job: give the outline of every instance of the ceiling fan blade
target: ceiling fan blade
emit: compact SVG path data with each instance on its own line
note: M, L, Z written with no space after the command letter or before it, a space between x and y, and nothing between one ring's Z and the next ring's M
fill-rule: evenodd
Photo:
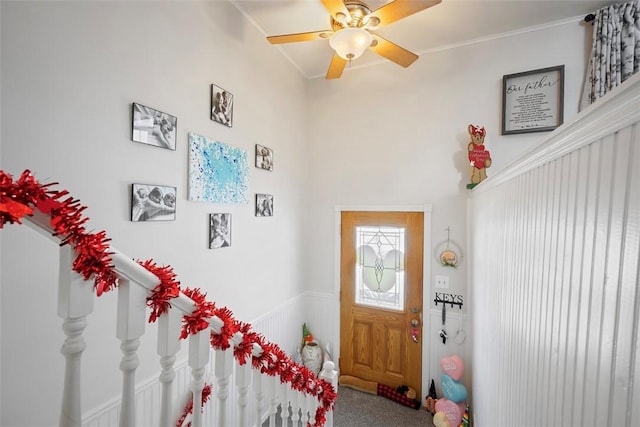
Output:
M379 26L387 25L423 10L441 3L442 0L395 0L374 11L365 17L365 21L374 17L379 19Z
M328 10L332 17L338 21L340 21L339 14L343 14L345 18L350 16L349 12L342 0L322 0L324 7Z
M346 60L342 58L336 53L333 57L325 78L328 79L335 79L340 78L344 69L346 64Z
M330 38L334 31L329 30L320 31L300 33L295 33L282 35L272 36L267 37L268 41L273 44L278 44L296 42L310 41L317 40L326 40Z
M372 36L377 43L373 42L369 49L382 56L406 68L418 59L418 55L415 54L383 38L375 34L371 33Z

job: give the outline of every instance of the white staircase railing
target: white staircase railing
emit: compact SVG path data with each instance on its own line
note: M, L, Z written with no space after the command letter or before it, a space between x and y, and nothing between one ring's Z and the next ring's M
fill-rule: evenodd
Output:
M215 376L215 383L211 385L216 402L206 408L215 408L216 426L234 426L261 426L265 418L269 418L269 426L274 427L279 406L282 425L287 425L289 418L294 425L333 425L332 408L336 397L337 375L333 362L326 362L318 378L306 368L293 362L276 346L267 342L247 326L228 317L223 319L210 310L215 304L192 299L186 295L188 288L173 295L165 310L157 311L158 332L159 378L162 391L159 420L162 427L182 426L189 422L194 427L203 426L203 392L210 394L210 386L205 384L205 373L210 360L213 341L221 345L214 349L212 370ZM60 247L58 314L63 320L62 328L66 337L61 349L65 362L65 368L59 426L78 427L82 425L81 383L82 367L82 354L86 347L83 334L94 305L96 282L98 295L111 288L102 286L111 279L118 292L116 334L121 343L122 390L119 423L121 427L137 426L135 403L136 371L140 362L137 351L144 333L150 297L163 281L146 267L110 246L102 253L92 253L100 244L90 245L79 255L78 236L65 235L63 227L52 228L51 221L57 207L67 208L64 216L75 226L69 233L83 231L82 207L76 202L59 204L66 192L53 191L38 184L27 170L18 181L13 182L11 176L0 171L3 184L0 194L0 229L6 224L23 221L32 228L57 243L68 242ZM192 410L179 420L172 419L176 413L172 399L175 374L174 366L181 339L188 336L188 362L191 372ZM89 264L108 255L109 266L101 277L102 283L78 268L79 260ZM43 191L15 191L21 183ZM230 396L229 391L233 380L238 396ZM230 325L242 326L228 338ZM109 240L103 235L96 239L102 244ZM194 329L189 319L200 326Z

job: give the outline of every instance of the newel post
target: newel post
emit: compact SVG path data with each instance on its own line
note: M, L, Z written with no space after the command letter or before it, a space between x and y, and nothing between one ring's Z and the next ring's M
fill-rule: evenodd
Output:
M69 244L60 248L59 267L58 310L58 316L63 319L63 330L66 338L61 348L61 352L65 358L64 388L63 390L59 426L64 427L80 427L82 422L81 393L81 356L86 346L83 333L87 323L86 316L92 312L94 298L92 282L86 281L72 269L75 253Z
M335 364L331 361L324 362L322 370L319 374L319 378L323 379L331 384L337 393L338 381L338 373L335 369ZM333 427L333 410L327 411L326 418L325 427Z

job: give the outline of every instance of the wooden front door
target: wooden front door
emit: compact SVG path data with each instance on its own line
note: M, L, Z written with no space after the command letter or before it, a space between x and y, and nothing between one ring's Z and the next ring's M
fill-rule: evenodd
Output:
M421 397L422 323L422 305L424 214L420 212L392 212L344 211L341 215L341 303L340 373L394 387L405 385L412 387Z

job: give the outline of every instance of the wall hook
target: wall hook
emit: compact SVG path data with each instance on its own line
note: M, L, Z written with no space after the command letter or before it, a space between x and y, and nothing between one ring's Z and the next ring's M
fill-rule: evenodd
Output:
M443 293L436 292L434 300L436 307L440 303L446 304L450 304L452 309L456 304L461 310L463 303L463 295Z

